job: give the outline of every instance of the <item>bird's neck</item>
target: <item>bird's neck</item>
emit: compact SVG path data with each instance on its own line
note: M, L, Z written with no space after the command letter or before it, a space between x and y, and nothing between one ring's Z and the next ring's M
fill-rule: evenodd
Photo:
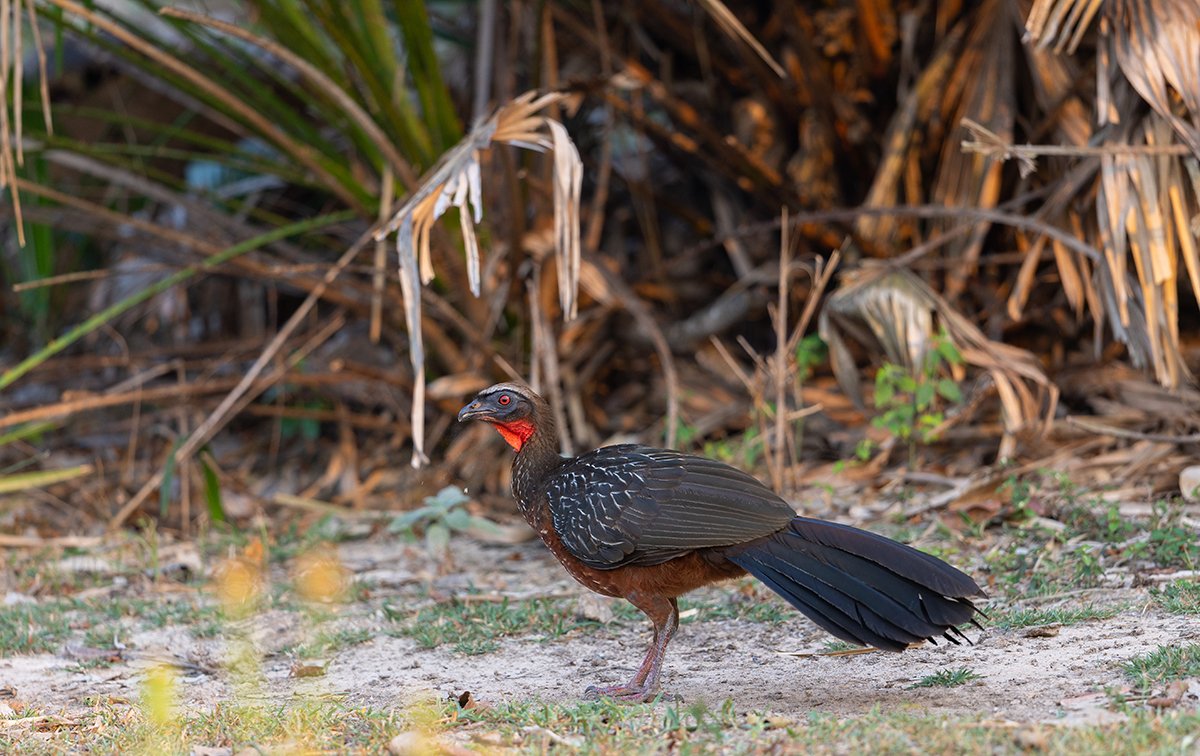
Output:
M566 461L558 453L554 423L548 412L529 425L528 431L523 431L520 445L513 444L517 451L513 464L512 491L522 513L532 526L537 527L536 521L541 517L540 508L543 503L539 494L542 482Z

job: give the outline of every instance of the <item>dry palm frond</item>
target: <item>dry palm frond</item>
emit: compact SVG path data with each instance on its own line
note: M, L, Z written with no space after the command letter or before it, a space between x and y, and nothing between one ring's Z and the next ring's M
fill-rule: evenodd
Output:
M1181 257L1195 296L1200 297L1200 262L1197 258L1195 230L1190 221L1196 211L1200 184L1196 180L1200 167L1200 54L1200 6L1192 0L1110 0L1100 27L1106 39L1100 44L1099 107L1105 144L1163 149L1183 143L1194 155L1142 154L1109 155L1101 159L1099 191L1096 202L1098 230L1105 250L1100 280L1101 292L1115 337L1128 345L1134 365L1152 368L1158 381L1171 388L1190 375L1182 360L1178 318L1178 264ZM1146 101L1154 112L1138 121L1139 98Z
M1079 44L1093 19L1105 0L1035 0L1026 22L1027 39L1035 44L1038 49L1053 48L1056 53L1073 53Z
M1011 4L1005 0L989 0L975 14L973 27L947 93L947 104L957 102L950 120L965 137L965 128L959 125L965 117L978 122L1003 139L1011 141L1015 115L1016 26ZM944 144L932 193L933 202L949 207L994 208L1000 199L1002 161L989 156L963 154L959 139L952 135ZM948 271L945 293L952 300L964 291L975 268L989 224L980 223L968 237L951 245L944 255L955 263ZM953 222L933 225L939 231L946 230Z
M579 209L583 162L564 127L558 122L539 114L544 108L563 99L563 94L552 93L539 96L529 91L497 110L489 119L476 125L471 132L445 155L375 237L379 240L394 232L399 260L399 273L409 335L410 357L414 370L412 429L414 447L413 466L421 466L426 460L423 449L424 415L424 356L421 323L420 285L429 283L435 276L429 238L434 223L452 206L460 209L460 225L467 257L469 285L473 294L479 297L481 286L480 252L474 226L482 221L481 152L499 142L554 155L553 189L559 296L565 319L575 317L581 253L580 242Z
M1041 112L1052 114L1053 146L1059 150L1044 151L1041 146L1023 155L1017 146L1005 144L1004 148L1018 158L1027 158L1032 169L1037 155L1072 154L1071 149L1086 150L1094 130L1090 110L1073 87L1080 77L1073 60L1032 45L1023 45L1033 85L1033 93ZM1097 322L1103 322L1104 312L1091 277L1092 262L1081 252L1069 250L1061 243L1039 234L1028 243L1023 235L1018 238L1025 255L1008 301L1008 314L1014 321L1019 320L1035 288L1038 268L1046 244L1050 242L1064 295L1078 318L1086 308ZM1040 216L1073 230L1077 236L1083 237L1083 222L1074 203L1092 181L1091 169L1071 170L1056 175L1057 163L1050 162L1041 171L1041 179L1053 181L1054 189L1038 212ZM1027 175L1022 165L1022 177Z
M999 397L1005 430L999 456L1011 456L1015 448L1015 435L1020 431L1044 425L1052 419L1059 394L1033 355L1022 349L990 340L979 329L914 274L906 270L873 265L859 271L828 299L819 319L819 333L829 346L831 364L839 384L858 406L864 406L857 369L846 342L849 338L881 353L887 361L913 369L924 364L935 333L935 319L961 353L965 364L986 370Z
M1162 117L1167 120L1196 154L1200 157L1200 22L1200 0L1036 0L1026 22L1027 38L1040 49L1052 47L1058 52L1073 52L1094 17L1103 9L1100 27L1104 40L1099 49L1102 65L1108 56L1114 56L1124 75L1140 96ZM1112 106L1109 83L1101 70L1098 109L1102 123L1113 121L1121 113ZM1171 88L1189 113L1191 122L1178 116L1172 102Z
M1200 0L1110 0L1105 5L1106 19L1111 25L1109 36L1116 59L1124 75L1137 92L1177 133L1200 159L1200 20ZM1191 118L1186 119L1177 115L1168 86L1174 91Z
M1195 171L1196 160L1139 155L1102 158L1100 191L1097 200L1097 213L1105 255L1104 293L1116 337L1129 345L1134 365L1153 367L1157 379L1165 386L1176 387L1188 372L1182 361L1178 319L1178 261L1181 256L1195 295L1200 296L1200 262L1197 258L1195 235L1190 220L1197 208L1194 178L1185 174L1185 165ZM1156 114L1150 114L1133 134L1146 144L1170 143L1173 127ZM1137 288L1126 285L1128 259L1132 259Z
M964 25L958 24L948 33L892 118L883 141L884 154L864 203L864 207L891 207L897 204L906 170L918 158L914 153L917 148L916 124L928 117L952 72L957 51L964 32ZM882 215L865 215L856 220L856 232L860 236L882 243L895 235L897 219ZM919 203L923 198L909 196L909 203Z
M1180 258L1194 293L1200 302L1200 263L1195 232L1190 221L1196 211L1200 181L1200 22L1200 0L1036 0L1026 23L1029 36L1040 48L1074 51L1092 18L1099 13L1097 98L1098 144L1094 148L1101 151L1095 221L1104 255L1097 265L1094 288L1070 284L1087 280L1069 270L1070 259L1055 251L1064 286L1071 288L1072 303L1078 312L1082 293L1098 322L1106 317L1117 340L1127 345L1134 365L1152 368L1159 383L1174 388L1189 374L1181 358L1177 299ZM1027 296L1027 287L1018 285L1010 305ZM1153 114L1141 119L1139 98L1149 105ZM1029 273L1036 259L1031 252ZM1077 258L1084 271L1088 263Z

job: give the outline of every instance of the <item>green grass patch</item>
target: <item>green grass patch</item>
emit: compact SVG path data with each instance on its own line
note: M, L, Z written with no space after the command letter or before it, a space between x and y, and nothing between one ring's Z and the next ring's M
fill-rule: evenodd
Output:
M649 734L647 727L653 718L654 707L648 704L625 704L609 699L564 703L547 703L539 700L529 701L505 701L492 706L461 710L453 703L448 704L448 711L461 723L482 723L496 729L502 736L512 739L518 738L529 728L541 728L598 746L604 744L618 752L623 747L631 746L639 741L639 734Z
M454 702L413 704L385 711L357 708L337 699L308 699L280 704L250 705L245 702L221 702L209 711L155 719L152 709L134 709L109 701L97 702L87 716L88 726L51 729L31 738L28 731L0 730L0 752L22 754L71 752L189 754L198 746L270 753L384 753L391 738L402 732L419 732L432 739L458 729L478 741L473 747L483 752L608 754L617 753L804 753L808 754L891 753L1019 754L1029 747L1018 735L1032 735L1047 754L1116 753L1176 754L1190 752L1200 725L1200 713L1180 710L1162 714L1134 709L1126 721L1104 726L1059 727L1031 725L1015 730L1006 723L971 717L956 718L877 708L857 716L839 717L817 712L796 720L739 708L727 700L722 706L621 704L608 700L553 703L538 701L509 701L462 710Z
M0 735L0 751L7 753L60 753L71 752L165 754L190 754L196 746L230 749L234 752L293 753L385 753L388 742L404 725L405 714L349 708L337 700L306 700L287 704L254 706L243 703L221 702L209 712L193 713L157 723L136 709L131 715L126 707L111 704L97 705L89 715L88 727L51 731L38 737Z
M1192 580L1178 580L1159 588L1151 588L1151 594L1156 604L1167 612L1178 614L1200 614L1200 581Z
M385 614L391 619L401 621L396 633L412 638L423 648L435 648L448 643L457 652L469 655L488 653L499 648L499 638L530 634L555 639L582 627L597 627L599 623L576 616L575 602L564 600L536 599L525 601L505 601L455 601L440 603L422 609L412 616L385 605Z
M1128 678L1142 691L1149 690L1162 683L1187 677L1200 676L1200 644L1190 644L1185 646L1173 645L1161 646L1153 652L1137 656L1122 664L1122 668Z
M1035 536L1031 531L1009 531L1012 542L1003 544L985 555L985 570L993 576L994 585L1003 595L1024 598L1050 595L1069 590L1096 585L1104 571L1107 556L1101 551L1082 544L1066 551L1053 537Z
M1123 544L1126 556L1148 561L1160 566L1193 569L1200 563L1200 539L1196 538L1193 529L1183 522L1183 508L1176 502L1163 500L1153 503L1151 515L1146 520L1123 518L1116 504L1070 507L1059 516L1067 526L1064 536L1068 539L1081 537L1110 544Z
M48 653L60 646L70 634L70 617L76 602L69 600L55 600L46 602L16 604L0 609L0 656L26 654Z
M1102 606L1087 605L1075 607L1012 609L992 616L989 624L1002 629L1010 629L1046 625L1072 625L1087 621L1108 619L1116 615L1124 607L1116 606Z
M1200 725L1200 713L1186 712L1158 715L1144 711L1132 712L1127 722L1106 726L1062 728L1032 725L1018 731L1005 724L972 718L956 718L876 708L864 714L845 718L815 712L797 722L758 711L739 710L729 701L716 709L699 704L681 706L621 705L605 701L573 703L516 702L458 712L451 703L445 719L496 738L487 742L522 753L573 752L584 754L635 753L804 753L809 754L892 753L1019 754L1029 748L1017 735L1029 729L1048 753L1134 753L1167 754L1186 751Z
M456 652L471 655L488 653L497 650L501 638L518 635L534 635L546 639L559 638L574 631L599 628L598 622L578 616L575 601L563 599L534 599L526 601L449 601L424 608L413 614L404 612L392 606L384 606L385 615L400 625L389 632L413 638L423 648L433 648L450 643ZM773 597L753 600L732 596L726 600L681 599L680 612L696 611L683 617L683 624L730 619L777 624L798 615L786 603ZM649 623L644 615L627 601L616 601L611 604L615 621L622 624Z
M120 598L100 600L84 600L65 598L13 605L0 609L0 655L32 654L53 652L73 636L79 635L87 645L103 647L112 645L114 637L123 637L134 627L186 626L195 637L213 637L219 632L221 625L218 608L193 598L171 599Z
M953 669L946 668L924 677L909 687L914 688L937 687L955 687L983 677L967 667Z

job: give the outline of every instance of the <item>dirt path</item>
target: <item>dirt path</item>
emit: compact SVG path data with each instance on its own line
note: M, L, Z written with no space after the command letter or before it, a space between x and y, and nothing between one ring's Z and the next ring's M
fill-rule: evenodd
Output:
M341 560L371 596L341 606L318 622L299 608L276 608L202 638L187 624L148 628L124 619L124 660L98 665L81 664L68 645L54 653L12 656L0 660L0 689L9 688L30 710L77 715L102 698L132 703L137 700L141 670L161 660L183 663L181 690L184 706L206 711L235 693L222 668L231 643L248 638L261 654L261 674L251 693L269 699L334 695L353 706L400 707L417 694L458 695L466 691L487 703L531 699L562 703L578 699L587 684L620 682L631 675L648 642L649 624L624 614L609 624L567 628L533 625L495 641L495 650L471 655L454 650L451 642L427 649L403 630L417 609L442 606L437 599L472 591L509 595L514 607L524 599L549 596L568 608L585 591L565 579L559 567L536 543L504 548L465 544L456 549L456 572L427 582L418 551L391 543L352 543L339 547ZM717 706L731 698L738 709L771 712L799 721L815 712L851 717L876 708L1025 722L1098 723L1121 717L1112 707L1109 693L1129 688L1121 663L1166 645L1200 643L1200 624L1193 616L1165 613L1155 606L1145 589L1120 589L1090 594L1090 603L1119 608L1113 616L1054 627L1004 629L994 626L972 634L975 645L924 647L897 654L879 652L828 656L829 636L786 606L763 622L748 618L718 618L742 585L702 590L669 653L663 688L666 699ZM324 676L295 678L298 646L323 637ZM958 687L912 687L940 670L969 669L976 677ZM1179 706L1197 707L1200 684L1194 681Z

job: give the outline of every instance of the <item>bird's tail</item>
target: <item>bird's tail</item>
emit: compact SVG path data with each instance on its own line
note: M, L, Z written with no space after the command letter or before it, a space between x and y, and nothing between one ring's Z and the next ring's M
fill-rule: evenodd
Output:
M882 536L840 524L797 516L785 529L765 538L724 550L726 558L748 571L827 631L846 641L899 652L910 644L942 635L954 643L965 637L956 626L974 621L977 610L969 599L984 593L969 576L939 559Z

